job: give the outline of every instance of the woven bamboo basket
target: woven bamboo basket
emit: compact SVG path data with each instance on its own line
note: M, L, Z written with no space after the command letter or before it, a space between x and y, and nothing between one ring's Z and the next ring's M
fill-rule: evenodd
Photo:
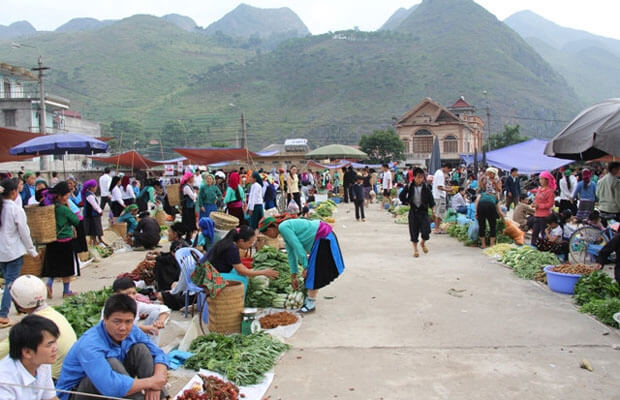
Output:
M26 275L28 274L40 277L42 272L45 255L45 247L38 247L37 250L39 254L39 258L35 260L33 257L28 254L24 255L22 268L20 274L21 275Z
M155 215L155 218L158 223L160 226L165 225L166 225L166 218L167 214L162 210L158 210Z
M166 187L167 191L168 203L169 201L170 206L180 206L181 204L180 188L180 184L176 183L178 184L170 184Z
M125 240L127 239L127 223L123 222L116 222L111 225L110 229L115 232L119 235Z
M27 223L29 227L32 238L35 243L42 244L54 242L56 238L55 208L53 205L41 207L41 206L36 205L24 207L27 218Z
M78 257L81 262L85 262L91 259L89 250L84 252L78 253Z
M237 281L227 281L227 287L222 290L215 298L208 297L209 317L208 327L210 332L215 332L225 334L239 333L241 329L242 314L244 306L244 287L242 283Z
M274 239L267 236L261 233L259 233L257 241L257 248L261 248L264 246L269 246L278 249L285 248L285 245L283 240L281 236L279 234L278 237Z
M236 217L225 213L219 212L211 212L210 217L213 221L216 228L219 229L228 231L235 228L239 225L239 219Z

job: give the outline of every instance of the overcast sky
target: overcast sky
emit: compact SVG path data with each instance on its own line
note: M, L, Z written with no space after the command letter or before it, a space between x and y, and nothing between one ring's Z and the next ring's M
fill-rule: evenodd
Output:
M115 0L95 1L73 0L1 0L0 24L5 25L22 20L27 20L39 30L53 30L74 17L90 17L98 19L120 19L139 13L160 16L171 13L176 13L192 17L197 24L204 27L217 20L242 2L236 1L196 0ZM313 34L352 28L356 26L363 30L375 30L381 26L395 10L401 7L408 8L421 1L414 0L245 0L244 3L263 8L288 7L297 13ZM596 34L620 39L620 25L617 20L620 13L620 0L599 0L577 1L555 0L474 0L502 20L520 10L528 9L562 26L585 30Z

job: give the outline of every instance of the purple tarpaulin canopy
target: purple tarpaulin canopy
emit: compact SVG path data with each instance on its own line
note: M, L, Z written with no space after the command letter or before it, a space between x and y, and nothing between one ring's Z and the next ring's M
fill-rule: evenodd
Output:
M486 160L487 164L506 170L516 167L520 173L527 174L532 174L539 173L546 170L550 171L571 163L574 161L545 156L544 151L548 141L537 139L532 139L527 141L491 151L486 154Z

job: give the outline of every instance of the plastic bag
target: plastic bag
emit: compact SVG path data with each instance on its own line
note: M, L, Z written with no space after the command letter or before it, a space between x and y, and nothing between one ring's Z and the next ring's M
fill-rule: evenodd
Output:
M288 204L287 208L287 212L291 213L292 214L298 214L300 210L299 211L299 207L297 204L294 200L291 200Z
M477 220L474 220L469 226L467 233L468 237L469 240L474 242L478 240L479 236L479 225Z

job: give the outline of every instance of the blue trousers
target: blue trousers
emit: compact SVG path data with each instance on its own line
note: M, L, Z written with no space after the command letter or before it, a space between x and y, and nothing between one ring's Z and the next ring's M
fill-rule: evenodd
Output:
M12 302L10 292L10 288L12 284L18 277L21 271L23 263L23 256L8 262L0 262L0 268L4 271L5 286L4 291L2 297L0 308L0 317L6 318L9 314L11 303Z

